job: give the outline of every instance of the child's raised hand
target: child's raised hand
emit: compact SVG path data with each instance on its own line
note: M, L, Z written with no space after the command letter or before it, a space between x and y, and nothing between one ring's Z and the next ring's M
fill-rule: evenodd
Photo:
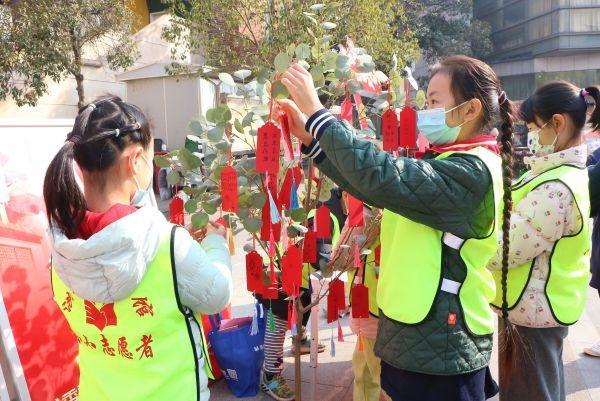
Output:
M298 107L303 113L309 116L322 109L323 107L318 97L311 74L299 64L295 63L290 66L286 72L282 74L281 81L287 88Z
M293 101L285 99L286 100L278 100L276 103L277 110L283 113L287 116L291 134L298 138L306 146L310 145L312 138L310 134L305 130L306 120L306 116L302 113L298 107Z

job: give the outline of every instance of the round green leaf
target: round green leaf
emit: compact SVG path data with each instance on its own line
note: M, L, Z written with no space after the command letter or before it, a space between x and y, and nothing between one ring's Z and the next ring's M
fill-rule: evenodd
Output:
M167 181L169 185L175 185L179 183L181 177L180 176L179 172L176 170L171 170L167 175Z
M254 250L254 247L249 243L248 243L243 246L243 248L244 252L248 253Z
M287 54L291 59L294 55L295 51L295 44L290 44L287 49Z
M244 207L240 207L238 210L237 214L240 219L244 219L250 216L250 211L249 209Z
M161 168L168 168L171 164L169 160L165 157L161 156L155 156L154 159L155 164Z
M192 120L189 125L189 127L192 133L193 133L196 135L200 135L204 132L201 122L198 120Z
M314 4L309 7L311 11L317 12L321 10L325 7L325 4L319 3L315 4Z
M425 106L426 100L426 96L424 91L423 90L419 90L417 93L415 98L413 102L417 107L419 109L423 109Z
M243 134L244 132L244 130L242 124L239 119L236 118L234 122L234 127L238 132L239 133Z
M302 43L296 47L295 52L297 59L304 60L308 59L309 58L311 54L311 50L309 45L304 43Z
M192 215L191 221L194 227L198 229L199 229L205 228L209 221L209 215L205 213L201 212Z
M259 209L263 207L265 203L267 198L265 194L266 193L259 192L251 195L250 202L251 206L256 209Z
M323 29L327 30L331 30L336 28L337 26L337 24L330 22L323 22L321 26L322 26Z
M324 70L327 71L331 71L335 69L337 64L338 56L337 52L332 51L328 51L324 54L323 58L324 62Z
M218 78L225 84L231 86L235 86L235 82L233 78L230 74L226 73L219 73Z
M235 71L233 74L235 77L241 80L244 80L251 75L251 71L246 69L240 69L242 70Z
M290 58L287 54L282 52L278 54L275 58L274 63L277 72L284 72L288 69L290 62Z
M270 78L271 72L268 68L261 68L258 72L256 78L257 82L260 84L265 84L268 79Z
M215 147L219 150L223 152L228 151L231 149L232 145L231 141L230 143L226 138L223 138L222 140L215 144Z
M275 81L272 88L273 96L276 99L287 99L289 96L289 92L287 88L286 88L281 81Z
M180 149L178 157L181 163L183 168L187 170L192 170L200 167L202 163L200 159L189 151L187 148Z
M256 217L251 216L242 220L242 223L245 230L251 233L254 233L259 232L262 226L262 220Z
M307 216L307 215L306 211L302 208L299 208L291 210L291 219L297 222L302 222L306 220Z
M217 126L211 129L207 132L207 137L209 141L214 143L222 140L225 130L225 126L223 125L217 125Z
M187 213L194 213L197 211L197 207L198 201L195 199L189 199L185 204L184 208Z
M348 56L344 55L338 55L336 59L336 65L337 69L348 69L350 60Z
M298 63L300 65L306 70L309 70L310 69L310 65L304 60L299 60Z
M241 123L242 125L242 127L248 127L252 125L254 114L251 110L249 113L244 116Z
M304 12L303 15L317 26L319 25L317 20L309 13Z
M287 229L287 234L289 238L296 238L301 233L292 226L288 226Z
M217 206L214 205L209 202L203 202L202 204L202 208L207 214L211 215L217 212Z

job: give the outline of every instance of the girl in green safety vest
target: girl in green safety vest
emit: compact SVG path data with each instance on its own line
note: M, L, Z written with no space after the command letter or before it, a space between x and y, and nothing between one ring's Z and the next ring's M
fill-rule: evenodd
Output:
M153 141L149 121L138 107L109 95L81 108L66 142L50 163L44 180L44 196L53 240L51 277L54 297L79 343L79 401L141 401L162 400L207 401L209 397L206 346L195 313L216 314L229 303L231 292L231 261L223 227L210 224L200 244L188 232L169 223L153 203ZM83 188L78 185L73 162L79 167Z
M531 169L513 183L512 193L513 209L510 218L509 245L501 246L489 266L494 272L498 290L493 304L502 316L507 317L510 323L501 320L501 325L517 331L500 330L500 399L504 401L530 400L565 401L565 387L562 357L563 341L568 332L568 327L579 319L585 305L589 275L590 240L588 174L586 169L587 147L582 140L582 130L586 122L587 98L592 98L598 104L600 91L595 87L581 89L567 82L557 81L543 85L520 105L520 116L529 128L528 145L531 155L524 160ZM596 108L589 120L592 130L600 127L600 109Z
M418 129L433 146L420 161L376 151L374 144L357 137L352 126L333 117L320 103L310 74L298 64L293 65L281 76L294 101L280 101L279 105L288 115L293 133L303 142L303 152L313 158L318 168L347 192L373 207L384 209L381 227L381 260L377 293L379 316L375 353L381 360L381 388L395 401L481 401L496 395L498 388L488 368L493 345L494 318L489 303L495 295L494 279L485 265L496 252L502 214L508 217L508 210L502 211L502 195L510 192L513 124L509 102L494 71L486 63L464 56L444 58L434 69L427 89L428 110L417 112ZM493 128L500 124L500 148Z

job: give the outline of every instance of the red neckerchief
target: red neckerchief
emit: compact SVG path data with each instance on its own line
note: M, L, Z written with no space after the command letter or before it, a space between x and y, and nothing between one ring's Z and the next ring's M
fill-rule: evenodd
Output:
M500 149L497 142L496 135L488 134L475 137L451 144L450 145L434 146L429 149L430 151L441 154L447 152L452 152L467 151L473 149L477 147L483 147L497 154L500 154Z
M79 227L79 238L86 239L86 240L94 234L100 231L108 225L124 217L137 211L138 209L134 206L119 204L114 204L110 209L103 213L101 213L86 211L84 218Z

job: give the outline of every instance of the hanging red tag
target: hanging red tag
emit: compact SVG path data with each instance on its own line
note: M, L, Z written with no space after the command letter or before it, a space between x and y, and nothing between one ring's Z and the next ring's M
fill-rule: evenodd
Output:
M383 149L385 151L393 151L398 149L399 145L399 137L398 133L399 125L398 117L394 109L390 108L384 112L381 118L381 133Z
M380 266L381 254L381 245L379 245L375 248L374 253L375 253L374 258L375 266Z
M304 237L303 250L302 261L305 263L317 263L317 244L316 239L317 241L316 234L312 231L307 231Z
M184 203L182 198L176 195L172 200L169 205L169 219L171 223L182 226L184 225Z
M285 177L278 195L278 205L280 209L282 208L289 209L291 205L290 206L291 193L293 181L292 177L293 177L298 187L302 181L302 168L298 167L287 169Z
M337 305L336 294L334 293L330 290L328 295L327 296L327 323L331 323L337 320L338 320L339 316Z
M353 286L351 293L351 312L353 318L369 318L369 301L368 288L362 284L357 284Z
M280 162L279 158L280 154L280 142L281 132L279 128L269 121L258 129L258 134L256 154L256 172L269 172L277 174L279 170Z
M341 104L340 117L341 120L345 120L352 124L353 122L353 113L352 104L350 99L347 95L344 100Z
M331 238L331 221L330 212L329 208L322 204L317 210L314 224L316 233L316 238L321 239L327 239Z
M347 200L349 227L361 227L364 225L363 210L363 202L357 199L350 195L348 195Z
M293 148L291 140L288 117L283 113L279 118L282 136L283 140L284 153L286 161L291 161L294 159Z
M287 249L285 254L282 258L282 274L281 278L283 291L291 296L299 296L299 289L302 283L302 255L300 250L297 246L293 245Z
M269 299L274 300L279 298L279 293L277 285L277 283L273 284L265 285L263 285L263 291L261 292L261 296L265 299Z
M261 256L255 251L250 251L246 256L246 271L247 287L248 291L253 292L260 292L263 286L263 261Z
M399 143L400 141L400 147L405 148L415 148L417 139L416 132L416 122L417 114L415 110L409 106L405 106L402 110L400 114L400 124L399 128L400 136Z
M238 182L237 173L235 169L231 166L227 166L222 170L221 175L221 186L222 210L228 212L238 212Z

